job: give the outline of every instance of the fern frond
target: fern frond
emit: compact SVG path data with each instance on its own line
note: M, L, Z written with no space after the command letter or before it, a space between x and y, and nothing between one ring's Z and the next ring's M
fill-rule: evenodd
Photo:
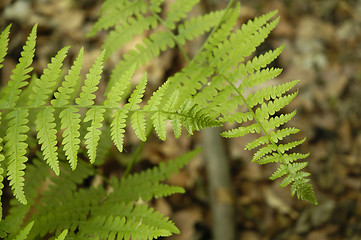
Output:
M142 141L146 141L146 122L145 115L147 115L143 112L135 111L131 116L131 121L132 127L134 131L138 138Z
M166 128L165 130L166 121L168 118L168 114L166 114L162 112L159 111L155 113L151 116L151 119L153 123L154 128L159 138L163 141L167 140L166 139Z
M40 111L37 116L36 123L37 137L41 146L41 150L44 155L44 159L55 173L58 176L60 172L59 166L57 148L57 138L56 136L57 130L55 129L56 125L54 122L55 119L53 114L54 110L53 108L46 108Z
M93 107L87 111L86 116L84 119L84 123L85 122L91 121L91 125L87 128L88 133L84 136L85 140L86 147L88 150L88 155L90 160L90 164L95 162L96 154L98 143L100 139L101 131L99 130L102 126L102 123L104 119L103 115L106 109L98 107Z
M35 25L32 29L31 33L29 35L21 53L21 57L19 58L19 62L13 70L9 81L7 86L3 89L2 94L0 98L0 107L3 108L7 107L11 108L15 106L21 92L21 88L27 85L26 79L31 77L27 74L33 69L30 66L33 60L34 56L36 39L36 35L37 25Z
M80 128L80 114L76 112L78 112L77 108L71 106L65 109L58 115L61 119L61 129L65 129L62 134L63 138L62 144L63 142L63 149L73 171L77 165L77 154L79 149L80 139L79 140L80 134L79 130Z
M116 110L112 115L112 119L113 119L110 126L111 130L111 138L118 150L121 152L123 151L123 146L124 134L125 130L124 129L126 126L126 120L128 111L126 110Z
M4 139L6 141L5 146L6 151L5 153L7 160L7 166L8 164L7 172L9 183L13 191L15 196L21 203L26 204L27 202L23 189L24 183L24 169L26 168L25 163L28 159L25 155L28 144L25 142L27 138L26 134L29 130L29 127L27 126L29 113L27 109L15 109L5 116L8 121L8 128L6 132Z
M10 31L11 25L10 23L1 33L0 36L0 70L3 66L2 62L4 61L4 56L5 58L8 48L8 44Z

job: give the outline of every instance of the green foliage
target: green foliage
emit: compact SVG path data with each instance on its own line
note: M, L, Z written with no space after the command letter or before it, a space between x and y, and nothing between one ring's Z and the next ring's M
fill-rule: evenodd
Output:
M152 130L161 140L166 141L167 134L166 125L172 125L175 137L179 139L183 126L190 135L204 128L223 126L229 129L220 134L227 138L239 137L252 133L259 134L258 138L245 146L246 150L254 151L252 162L263 164L273 163L278 164L278 168L269 179L273 180L282 177L281 187L291 185L291 193L301 199L317 204L309 177L310 173L303 171L308 163L300 161L309 155L294 152L294 148L306 140L286 141L286 138L300 131L287 125L297 111L286 113L281 112L298 93L292 90L298 81L280 83L264 88L261 84L278 76L283 69L266 67L283 51L284 45L258 56L253 55L256 49L277 25L279 18L274 18L277 12L268 13L249 22L235 31L235 25L239 16L240 6L231 1L225 10L188 18L187 14L198 0L174 1L166 14L162 14L162 1L123 1L107 0L102 6L99 18L88 35L93 35L102 29L109 31L101 52L83 81L81 75L84 51L82 47L65 77L62 65L70 47L64 47L54 56L41 76L30 78L31 66L34 57L37 25L33 27L7 86L1 88L0 105L0 128L6 129L0 139L0 197L2 193L4 175L8 178L14 196L9 213L0 222L0 237L11 239L32 239L52 235L54 239L87 239L91 238L112 239L152 239L180 232L170 220L152 209L147 202L152 199L185 192L182 188L163 183L198 154L199 150L193 151L148 170L128 175L128 171L120 178L105 181L105 186L90 187L85 184L86 180L101 175L97 166L103 164L110 140L119 152L123 151L126 130L130 124L137 138L144 142ZM144 99L148 79L147 72L143 73L139 83L130 91L134 72L167 49L178 47L188 64L154 91L148 100ZM136 35L141 35L146 31L150 31L149 36L122 57L111 73L104 100L98 96L104 61ZM211 31L197 55L190 61L184 50L185 42ZM6 55L11 24L0 34L0 66ZM41 185L46 185L45 189L38 191Z

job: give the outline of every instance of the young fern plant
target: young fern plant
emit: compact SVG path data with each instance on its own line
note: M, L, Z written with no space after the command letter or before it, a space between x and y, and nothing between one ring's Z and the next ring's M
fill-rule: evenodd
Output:
M192 0L173 2L166 14L162 14L162 0L148 1L121 1L107 0L102 6L100 17L88 35L92 35L103 29L111 29L103 45L103 49L83 81L80 75L84 52L83 47L65 76L62 66L70 47L64 47L53 57L41 76L30 78L31 66L34 57L37 25L33 27L7 86L1 89L0 102L0 127L5 130L4 136L0 136L0 191L3 187L2 181L6 176L14 196L9 213L0 222L0 238L33 239L53 235L58 239L107 239L152 239L180 232L169 219L154 211L146 202L155 197L162 197L185 191L181 188L162 183L198 154L200 150L195 150L150 170L128 175L131 164L122 178L106 180L106 186L114 190L109 193L103 186L91 187L84 185L85 180L99 175L97 159L105 138L109 138L119 151L123 151L125 127L130 125L139 139L144 142L152 129L162 141L166 140L166 124L170 121L176 138L180 137L182 126L191 134L199 129L238 123L242 125L223 132L222 136L227 138L240 137L250 133L264 133L261 137L245 146L249 150L258 148L252 161L260 164L278 163L279 167L270 178L274 179L284 176L281 186L291 185L291 194L317 205L308 172L302 171L308 163L299 161L309 155L288 152L304 141L285 142L285 137L298 133L298 129L284 126L296 113L276 114L298 94L290 91L298 81L294 81L256 90L263 83L278 76L282 69L266 67L281 53L283 46L256 57L251 56L276 26L280 18L274 18L277 12L271 12L242 25L241 29L235 29L235 24L239 16L240 5L231 0L225 10L187 18L187 14L198 1ZM140 67L158 56L166 49L178 47L188 64L158 88L147 101L143 100L147 82L146 71L133 91L128 93L131 77ZM145 31L152 31L149 36L123 56L112 72L103 103L95 100L105 60L136 35L142 35ZM190 60L183 48L187 40L192 40L208 31L212 31L196 56ZM0 69L7 52L10 29L10 25L0 34ZM36 141L40 150L29 152L30 143ZM50 182L49 187L40 194L37 189L46 182ZM81 160L80 153L88 157ZM146 203L138 204L139 199Z

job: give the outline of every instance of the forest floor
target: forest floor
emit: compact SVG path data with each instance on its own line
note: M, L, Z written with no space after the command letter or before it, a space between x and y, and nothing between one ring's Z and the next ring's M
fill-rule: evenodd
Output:
M319 205L314 206L291 197L289 189L279 189L279 182L267 180L275 168L250 163L251 154L243 149L249 139L245 138L228 140L225 144L232 171L231 176L235 197L237 239L252 240L357 240L361 238L361 0L351 0L297 1L281 0L246 0L242 2L240 24L277 8L282 20L259 52L274 48L285 42L285 50L274 65L285 68L278 81L300 79L298 96L284 111L297 108L297 115L292 121L293 125L301 129L301 135L308 138L299 151L310 152L308 171L312 173L312 179ZM39 23L35 68L40 73L50 59L60 48L68 45L72 46L69 56L76 55L81 45L85 47L84 69L88 69L100 52L100 48L105 36L103 32L92 38L85 38L96 18L102 1L94 0L47 0L19 1L4 0L0 2L0 25L2 30L8 23L13 22L9 56L4 63L5 66L1 73L1 79L8 79L15 64L21 47L34 23ZM207 186L210 176L206 176L205 163L200 157L170 180L171 183L185 187L188 193L154 201L155 208L171 217L183 233L170 239L211 239L211 217ZM136 166L135 170L158 163L165 159L172 158L198 145L200 138L197 134L191 138L186 136L177 141L172 139L163 144L155 136L146 144L142 157L144 161ZM150 87L154 88L186 63L177 51L167 51L145 68L153 82ZM202 5L205 9L196 10L224 8L224 1L207 0ZM139 141L135 139L130 139L126 147L130 152ZM106 65L105 75L110 73L117 56ZM187 50L191 54L196 45L188 44Z

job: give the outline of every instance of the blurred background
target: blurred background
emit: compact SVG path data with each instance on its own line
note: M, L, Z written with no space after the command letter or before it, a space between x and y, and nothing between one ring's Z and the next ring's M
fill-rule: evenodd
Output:
M239 25L253 18L278 8L281 20L278 26L264 44L259 48L258 53L275 48L285 42L285 49L274 65L285 69L277 81L300 79L298 97L283 111L288 112L292 109L297 109L297 114L290 123L301 130L300 135L308 138L299 151L305 153L310 152L308 171L312 173L312 179L319 205L314 206L291 197L289 189L279 189L279 182L267 180L275 168L271 166L261 166L250 162L252 154L244 150L245 145L253 137L228 140L223 139L226 162L229 166L231 187L234 194L232 202L234 206L234 222L236 230L236 239L253 240L302 240L354 240L361 239L361 0L305 0L301 1L283 0L242 0L241 5L241 14ZM68 45L72 46L67 61L71 63L81 46L85 47L83 68L88 69L98 55L106 32L97 33L96 37L85 38L96 18L103 0L0 0L0 24L1 30L12 23L9 53L0 72L0 80L5 84L15 66L22 47L33 25L39 23L36 57L33 66L35 71L40 75L52 56L61 48ZM154 200L154 208L171 217L183 233L170 239L211 239L213 230L212 223L211 204L209 198L208 187L211 177L207 171L204 158L199 157L168 182L187 188L187 193L183 195L175 195L165 199ZM163 144L155 136L150 139L144 149L141 162L133 169L136 171L176 156L202 144L202 134L196 134L193 138L183 135L179 141L171 137ZM176 50L166 50L159 58L143 68L149 73L151 91L186 64L180 53ZM228 1L204 0L191 14L196 14L224 8ZM190 56L195 54L201 43L202 38L187 44L186 49ZM104 75L105 80L121 55L120 54L108 60ZM132 152L139 140L129 135L125 147L128 152ZM110 155L104 168L122 172L122 166L115 168ZM174 0L164 3L165 8ZM141 41L140 37L133 42Z

